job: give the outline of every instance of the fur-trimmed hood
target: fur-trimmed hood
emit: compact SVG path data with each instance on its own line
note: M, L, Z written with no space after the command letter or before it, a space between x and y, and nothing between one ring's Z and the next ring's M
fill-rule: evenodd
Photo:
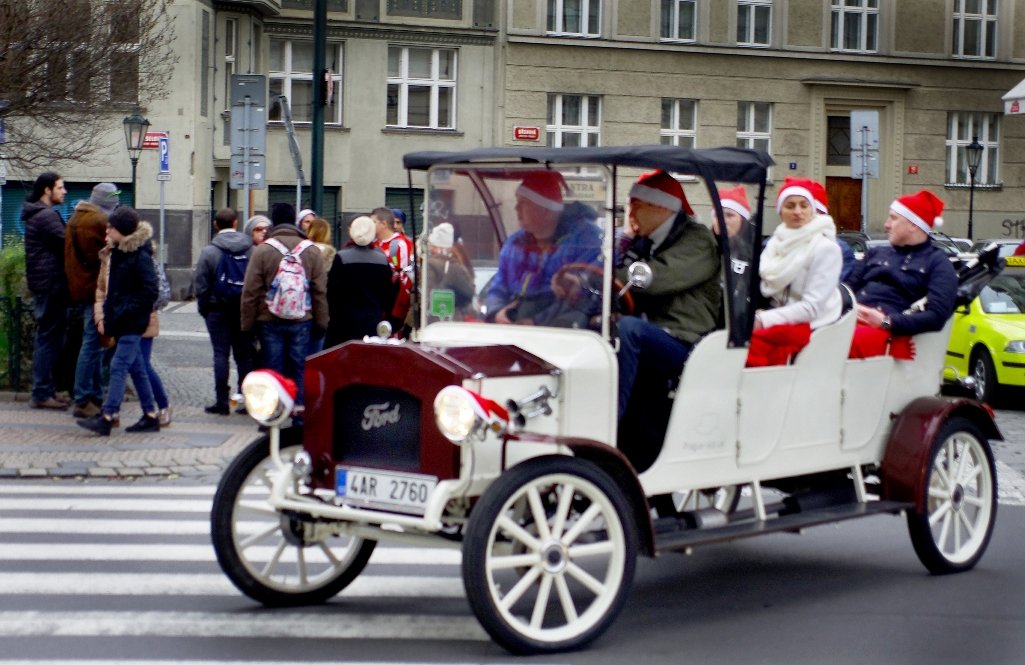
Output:
M148 222L140 221L138 227L135 231L124 238L117 246L121 251L128 253L136 251L149 242L153 236L153 231L152 227Z

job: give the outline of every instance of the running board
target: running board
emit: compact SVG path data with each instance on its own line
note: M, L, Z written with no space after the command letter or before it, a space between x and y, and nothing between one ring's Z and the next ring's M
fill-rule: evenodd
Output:
M655 552L684 549L699 545L719 543L778 532L798 532L805 528L879 514L896 514L914 507L914 503L878 500L865 503L848 503L823 507L770 518L764 521L747 521L704 529L688 528L680 521L680 528L667 531L658 528L655 537Z

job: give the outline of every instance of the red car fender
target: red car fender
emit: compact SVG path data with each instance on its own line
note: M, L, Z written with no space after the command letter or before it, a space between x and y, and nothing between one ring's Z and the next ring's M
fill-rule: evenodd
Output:
M955 416L964 417L977 425L989 439L1003 439L993 419L992 410L987 406L969 398L953 398L921 397L911 402L901 413L896 415L890 434L882 464L882 498L895 501L914 502L918 511L925 511L924 491L928 470L928 457L938 431L948 419Z
M648 556L655 556L654 529L651 517L650 507L636 472L629 461L621 451L603 442L584 438L541 435L523 432L514 434L508 434L505 438L502 457L502 467L506 466L506 447L517 442L541 443L568 447L575 457L591 462L606 472L620 488L633 510L634 521L639 530L638 543L642 552Z

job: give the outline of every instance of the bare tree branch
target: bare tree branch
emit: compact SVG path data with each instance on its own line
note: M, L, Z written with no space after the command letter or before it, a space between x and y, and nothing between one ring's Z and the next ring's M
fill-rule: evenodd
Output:
M166 82L179 58L172 49L175 34L167 0L0 0L0 117L5 120L7 142L0 147L8 160L18 169L59 168L65 163L93 164L110 145L109 130L125 114L167 96Z

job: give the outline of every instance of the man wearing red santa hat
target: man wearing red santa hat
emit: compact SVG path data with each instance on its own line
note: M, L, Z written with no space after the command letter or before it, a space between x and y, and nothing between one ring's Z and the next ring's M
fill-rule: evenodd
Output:
M891 245L870 249L849 284L856 293L858 324L850 356L855 358L886 353L888 343L891 355L907 359L913 358L913 348L890 344L896 339L906 338L919 333L940 330L953 313L958 281L956 273L944 252L932 245L928 232L942 224L943 201L928 191L922 190L916 193L898 197L891 205L885 227ZM908 312L909 306L927 296L926 307L922 311Z

